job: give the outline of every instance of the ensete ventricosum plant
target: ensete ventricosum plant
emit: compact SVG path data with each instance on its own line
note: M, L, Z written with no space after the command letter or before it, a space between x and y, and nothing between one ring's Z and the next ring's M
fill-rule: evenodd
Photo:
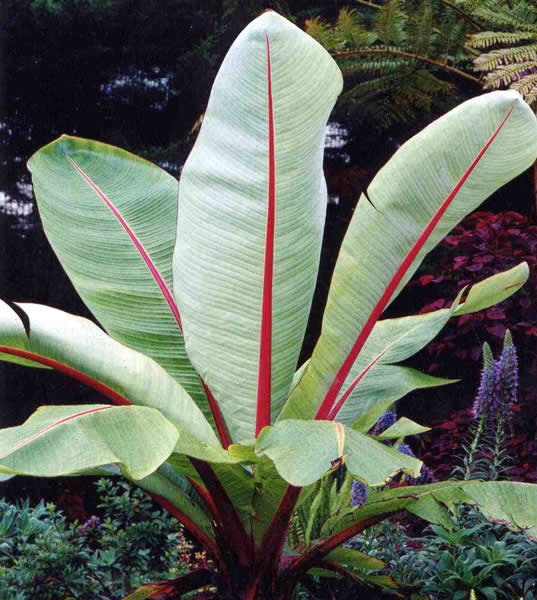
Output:
M391 513L405 509L436 523L446 521L446 511L457 503L477 503L485 515L537 534L537 486L513 483L459 481L390 489L385 483L402 472L418 478L422 462L397 450L397 440L426 430L404 417L376 436L370 429L396 400L412 390L449 383L398 364L425 346L451 317L481 310L508 297L522 286L529 275L526 263L478 283L455 298L451 308L398 319L378 320L430 250L464 217L499 187L529 167L537 156L537 120L516 92L496 92L465 102L406 143L377 175L358 204L345 237L331 283L320 339L309 361L296 370L317 275L327 198L322 166L326 122L342 86L341 72L325 50L299 29L273 11L254 20L235 40L217 75L199 136L178 182L163 170L116 147L65 135L38 151L28 162L45 233L77 291L105 331L88 320L37 304L2 302L0 313L0 357L30 366L56 369L93 387L107 402L82 406L49 406L39 409L23 425L0 431L0 468L5 477L21 474L50 477L75 474L121 475L145 490L179 519L210 556L216 568L138 590L135 598L174 597L211 583L225 599L287 599L314 566L350 577L352 565L367 566L368 557L354 550L339 551L340 544ZM367 503L352 507L340 506L305 546L287 541L289 521L321 479L343 465L354 478L368 485Z

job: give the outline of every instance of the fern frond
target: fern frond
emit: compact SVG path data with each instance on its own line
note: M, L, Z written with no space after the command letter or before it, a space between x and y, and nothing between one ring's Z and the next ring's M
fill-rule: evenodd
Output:
M525 98L526 98L537 85L537 72L535 72L523 77L517 81L512 83L511 87L517 91Z
M405 30L405 24L407 20L407 16L401 8L399 0L389 0L380 10L377 17L374 28L380 40L385 44L401 45L406 41L407 37Z
M494 50L488 53L483 54L474 60L474 69L477 71L487 71L492 70L500 66L512 63L524 63L524 62L537 59L537 44L532 44L511 48L505 48Z
M470 48L478 48L476 49L489 48L498 45L509 45L524 41L537 40L537 32L524 32L520 31L516 32L507 32L483 31L469 36L467 44Z
M335 36L333 28L319 17L313 17L315 18L305 20L305 31L328 50L334 50L338 41Z
M537 28L533 22L515 17L512 11L501 12L485 7L478 7L472 14L483 22L487 23L487 27L491 29L502 28L506 26L520 31L531 32L535 32Z
M387 54L368 57L363 57L358 61L345 61L339 63L344 76L356 75L362 73L369 73L379 75L383 75L400 73L403 69L408 68L409 61L404 58L394 57Z
M534 72L537 68L537 64L536 60L531 62L523 63L517 63L499 66L498 68L487 75L484 80L484 84L485 89L497 89L503 86L508 86L518 80L525 75Z
M408 26L416 32L412 37L414 38L414 52L417 54L429 55L433 42L433 11L432 0L423 0L422 5L419 10L416 18L412 20L412 24Z

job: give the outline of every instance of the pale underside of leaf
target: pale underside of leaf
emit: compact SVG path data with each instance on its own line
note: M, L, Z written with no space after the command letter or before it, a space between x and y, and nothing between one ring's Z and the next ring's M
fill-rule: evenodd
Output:
M404 286L429 251L468 213L499 187L531 165L537 154L537 125L535 116L517 93L509 91L488 94L464 103L432 124L404 145L378 174L367 190L375 208L368 202L360 201L345 237L332 280L321 336L303 378L292 394L292 404L323 406L323 411L318 411L318 417L329 413L355 361L382 311ZM299 407L292 410L296 414L304 411Z
M323 144L326 120L341 86L341 74L329 55L307 35L275 13L265 13L246 28L236 40L225 59L215 81L199 137L180 177L178 233L174 259L174 292L181 311L188 354L220 404L234 441L251 438L255 433L260 376L267 377L270 358L270 387L271 419L277 415L288 394L303 339L317 273L326 204L326 190L322 169ZM270 300L272 304L270 357L267 342L261 351L261 331L268 335L268 320L263 321L263 299ZM271 132L268 100L267 38L270 56L274 167L271 171L270 148ZM274 186L274 245L272 254L267 244L271 190ZM264 283L270 279L267 267L272 268L272 294L264 294ZM261 393L266 410L267 380ZM272 266L264 259L273 254ZM268 420L265 412L260 425Z

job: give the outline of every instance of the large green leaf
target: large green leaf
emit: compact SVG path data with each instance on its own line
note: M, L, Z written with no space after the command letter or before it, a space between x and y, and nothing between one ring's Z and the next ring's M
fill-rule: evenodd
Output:
M447 481L440 483L407 488L389 489L376 492L374 496L375 504L379 504L408 496L414 498L416 504L412 505L421 517L434 522L438 522L438 515L436 507L426 498L431 497L437 502L450 508L462 503L474 504L483 514L487 519L504 523L514 530L521 530L531 537L537 539L537 485L528 483L514 482Z
M82 406L48 406L39 408L23 425L0 430L0 471L5 473L49 477L61 476L95 468L117 462L129 477L135 480L141 479L153 472L166 460L173 450L178 437L178 430L155 409L134 406L118 407L106 405L86 405Z
M368 189L369 201L361 197L343 242L331 283L321 334L305 374L293 393L295 403L322 407L318 416L322 419L334 404L354 362L376 322L385 308L407 282L428 252L465 216L497 189L530 166L537 156L537 121L535 115L515 91L489 93L465 102L430 125L402 146L376 176Z
M377 322L350 371L338 397L339 401L351 386L350 392L336 418L343 423L351 423L367 414L380 416L393 402L415 389L444 385L453 381L429 376L407 367L396 366L389 363L399 362L411 357L429 343L441 330L450 318L482 310L502 301L517 291L527 280L530 270L525 262L492 276L472 286L464 303L460 303L460 293L449 309L442 309L428 313L393 319L386 319ZM314 397L300 395L292 395L283 410L280 418L312 418L318 405ZM362 377L356 387L351 387L357 377ZM372 425L376 420L367 419L368 424Z
M342 426L334 422L293 420L282 421L271 427L265 428L257 439L255 450L259 456L267 456L274 464L280 476L294 486L303 487L311 484L320 479L342 456L350 473L372 486L383 484L402 470L417 477L422 465L421 461L401 453L357 431Z
M169 421L186 430L201 441L211 445L218 445L218 441L212 429L200 410L186 391L153 360L115 341L89 320L41 305L22 303L18 305L28 316L30 323L30 337L28 338L19 316L5 303L0 301L0 359L27 364L40 365L39 361L45 360L52 366L92 385L116 402L148 406L158 409ZM34 361L10 353L21 349L26 357L34 357Z
M28 164L30 170L40 214L46 234L61 263L81 297L109 334L124 344L151 357L176 378L206 411L205 397L197 375L186 355L183 338L168 298L172 303L172 257L176 236L177 200L178 183L173 177L154 165L121 149L98 142L63 135L33 155Z
M200 134L180 177L178 231L174 260L174 291L181 309L188 355L218 400L235 441L253 437L258 403L266 408L272 399L272 416L277 415L289 391L301 347L316 280L326 204L326 190L322 169L323 147L326 121L343 83L339 69L324 49L306 34L274 12L268 12L253 21L235 40L216 77Z

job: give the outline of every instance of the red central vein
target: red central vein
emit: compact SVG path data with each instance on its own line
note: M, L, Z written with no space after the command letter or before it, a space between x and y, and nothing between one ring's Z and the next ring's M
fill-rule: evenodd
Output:
M176 321L180 331L182 332L182 324L178 307L176 302L171 292L159 271L146 250L141 241L136 235L127 222L115 206L107 196L99 187L83 170L74 160L68 157L68 159L73 167L81 176L84 180L95 192L111 211L123 228L140 254L147 266L160 289ZM206 395L209 407L213 416L218 433L223 446L227 448L231 442L223 417L214 397L200 376L201 383Z
M399 266L378 302L373 309L344 362L338 371L317 412L315 419L326 419L330 413L340 391L351 369L377 321L381 315L397 287L453 200L495 139L512 113L514 108L511 108L498 127L466 170L427 225Z
M272 367L272 320L273 298L274 246L275 218L275 161L274 138L274 124L270 51L270 46L268 36L266 37L267 71L268 132L268 199L265 250L260 342L257 403L256 437L263 427L270 424L271 416L271 389Z
M378 361L383 357L387 350L386 350L381 353L372 361L367 366L353 381L349 386L343 395L341 396L336 405L330 412L328 416L328 420L334 420L345 402L354 389L361 380Z
M177 305L166 283L160 273L151 259L142 243L118 210L108 197L82 169L74 160L68 157L68 159L74 168L107 206L117 219L139 252L161 290L164 297L181 331L182 331L181 319Z
M129 400L108 386L97 380L63 363L36 353L16 348L5 346L0 346L0 353L13 355L45 365L76 379L98 391L118 405L131 406L132 404ZM201 530L196 524L177 509L174 505L160 497L150 493L153 498L168 510L172 514L175 516L181 515L180 519L187 528L213 552L216 554L214 544ZM70 419L81 415L111 407L101 407L96 409L92 409L64 419L59 421L52 426L58 425ZM205 498L206 496L196 484L196 488L201 495ZM48 430L51 426L40 432L39 435ZM210 504L209 508L213 508Z
M65 364L33 352L26 351L21 349L5 346L0 346L0 353L10 354L16 356L39 363L52 368L78 380L98 391L111 400L116 404L125 406L133 404L123 396L105 384Z
M0 456L0 458L3 458L9 454L25 446L54 428L72 420L88 414L91 414L114 407L110 406L103 406L105 407L92 408L69 416L52 423L41 430L15 445L5 454Z

